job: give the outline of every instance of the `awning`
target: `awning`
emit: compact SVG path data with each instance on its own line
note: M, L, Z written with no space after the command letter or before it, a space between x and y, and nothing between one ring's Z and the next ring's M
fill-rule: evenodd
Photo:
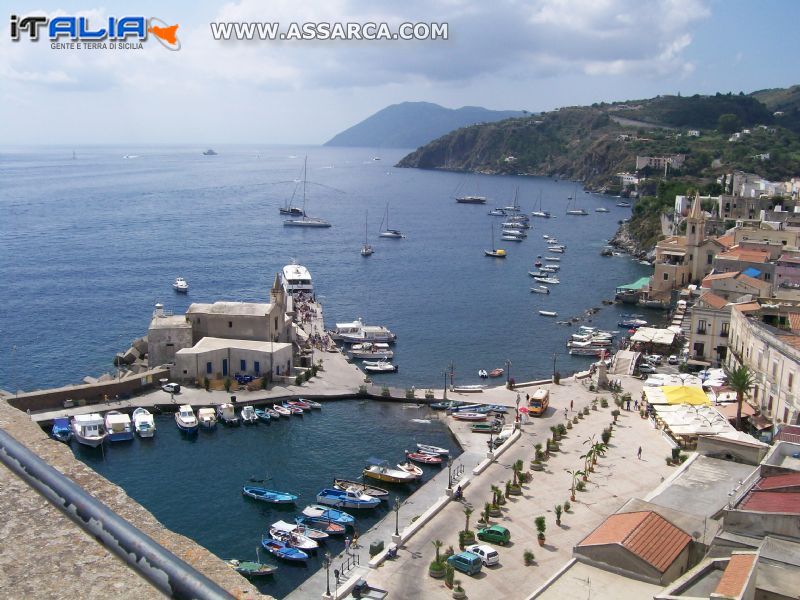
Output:
M672 405L676 404L701 405L706 405L711 403L706 394L701 388L686 386L663 386L662 390L667 403Z
M643 277L632 283L624 285L621 285L616 288L617 291L628 290L637 291L649 285L650 276L646 277Z
M727 403L716 406L717 410L729 420L735 419L737 410L737 404L735 403ZM742 402L742 417L753 417L755 414L755 410L746 402Z
M686 251L678 250L664 250L659 253L661 254L673 256L678 256L682 257L686 255Z
M688 359L685 363L689 365L700 366L708 367L711 366L711 362L694 359Z
M761 271L755 268L751 267L746 269L741 273L749 277L756 278L757 278L761 275Z
M768 418L763 415L757 415L750 418L749 420L752 426L757 430L761 431L772 428L772 422Z
M631 342L640 342L651 343L670 346L674 342L675 332L667 329L660 329L648 327L640 327L631 338Z

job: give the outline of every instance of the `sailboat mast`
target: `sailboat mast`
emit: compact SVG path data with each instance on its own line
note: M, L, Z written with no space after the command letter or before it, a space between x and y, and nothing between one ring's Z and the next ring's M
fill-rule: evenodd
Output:
M307 168L307 154L304 160L303 183L303 218L307 217L306 216L306 190Z

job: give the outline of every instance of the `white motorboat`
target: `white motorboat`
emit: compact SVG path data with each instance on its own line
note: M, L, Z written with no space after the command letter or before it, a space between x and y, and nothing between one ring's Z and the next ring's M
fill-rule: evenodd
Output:
M428 454L440 456L446 456L450 454L448 449L427 444L417 443L416 445L419 451L423 453Z
M153 415L146 408L139 407L132 413L134 427L137 434L143 438L149 438L154 436L156 428Z
M107 436L103 417L97 413L89 413L91 414L75 415L72 419L70 424L74 436L79 443L92 447L96 447L102 444Z
M340 328L340 324L337 324L337 332L334 338L346 343L356 344L373 342L386 343L390 343L396 341L396 335L387 328L383 326L372 326L364 325L359 318L355 322L347 324L342 324L349 327L355 325L352 330L346 331Z
M326 539L330 537L327 533L296 523L291 523L281 520L279 520L272 524L270 529L278 532L299 534L309 539L316 541L322 539Z
M374 459L371 459L367 467L363 470L362 475L371 478L393 483L403 483L415 480L417 477L403 470L391 468L387 462Z
M398 366L384 360L379 361L363 361L364 370L368 372L383 373L398 372Z
M283 226L297 227L320 228L331 227L331 223L323 219L310 217L306 214L306 203L307 199L306 194L306 185L307 181L306 177L307 171L307 155L304 163L302 184L303 198L303 203L302 214L299 218L295 218L284 220Z
M188 293L189 285L187 281L182 277L177 277L173 284L173 289L178 293Z
M561 266L557 265L545 265L541 267L540 266L540 271L547 273L555 273L559 271Z
M351 347L349 354L354 359L389 359L393 358L393 352L387 343L366 343L364 344L356 344Z
M396 464L397 468L408 473L416 478L420 478L423 474L423 470L418 466L408 461L404 463Z
M627 202L621 201L623 202L619 202L615 205L618 207L629 207L632 205L628 202Z
M197 431L198 427L198 422L191 405L180 405L178 412L175 413L175 419L177 427L182 431L188 433L193 433Z
M482 393L487 387L483 385L461 385L461 386L453 386L450 390L456 393Z
M506 211L501 208L497 208L490 210L488 214L490 216L501 216L505 217L508 216L506 212Z
M542 316L553 317L557 317L558 313L554 311L539 310L538 313Z
M217 407L217 419L226 425L240 425L240 420L232 403L223 403Z
M505 235L501 235L501 240L505 241L522 242L523 238L519 236L512 235L508 235L504 234Z
M520 230L528 229L529 228L524 222L518 221L508 221L501 223L501 227L505 230L511 229Z
M608 213L611 211L607 208L603 207L599 207L595 209L595 212L602 213Z
M254 424L258 422L257 414L256 416L254 406L248 405L242 408L241 415L241 419L243 423L247 425Z
M548 294L550 293L550 289L548 287L544 286L535 286L537 287L532 287L530 288L531 292L541 294Z
M107 439L112 442L133 440L134 436L133 428L130 417L126 414L116 410L113 410L106 413L104 418L107 435Z
M216 427L217 423L217 416L214 408L206 407L198 410L197 416L200 427L204 429L212 429Z
M558 278L552 277L546 277L534 276L534 280L535 280L541 283L550 284L559 284L560 282Z
M381 224L379 235L380 238L401 239L405 237L403 233L397 229L393 229L389 228L389 204L387 201L384 217ZM385 221L386 228L383 227Z
M501 229L501 235L506 236L511 236L520 238L526 238L527 234L523 230L517 229Z
M550 252L562 254L565 252L564 248L560 246L552 246L548 247L548 249L549 253Z
M560 262L561 258L559 257L545 257L544 259L545 261L554 262Z
M279 529L273 526L269 529L270 536L274 539L284 542L290 547L305 551L318 549L319 543L304 535L293 531L289 532Z

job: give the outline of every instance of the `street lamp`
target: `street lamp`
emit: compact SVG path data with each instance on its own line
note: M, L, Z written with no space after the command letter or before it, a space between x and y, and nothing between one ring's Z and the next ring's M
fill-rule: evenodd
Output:
M450 490L452 489L452 457L448 456L448 462L447 460L448 470L448 484L447 489Z
M520 422L519 403L520 405L521 399L519 391L516 396L515 405L515 422L518 423Z
M446 368L443 372L444 379L443 396L443 401L447 401L447 370Z
M326 550L324 558L324 565L326 569L326 594L329 598L331 596L330 589L330 576L331 556L330 552Z
M396 518L395 529L395 536L399 536L399 511L401 503L398 497L396 495L394 503L394 509Z
M556 366L557 354L555 351L553 354L553 365L552 378L554 382L555 380L556 370Z
M511 378L511 370L512 362L510 359L506 359L505 363L507 371L506 376L507 374L506 381L508 383L509 383Z

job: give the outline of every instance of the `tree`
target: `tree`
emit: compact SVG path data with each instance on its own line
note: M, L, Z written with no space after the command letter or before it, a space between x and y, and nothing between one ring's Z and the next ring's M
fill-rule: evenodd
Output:
M441 562L440 557L440 553L439 553L441 546L442 548L443 543L441 540L437 539L431 541L435 548L436 556L435 560L436 564Z
M719 115L718 122L718 128L721 133L732 133L738 130L740 123L740 119L736 114L730 113Z
M725 371L728 381L728 386L736 392L737 406L736 419L735 426L737 430L741 430L741 421L742 405L745 398L749 393L755 383L755 379L753 374L747 366L743 365L733 369L725 367Z
M473 513L473 509L468 507L464 509L464 512L466 519L465 531L469 531L470 518Z

